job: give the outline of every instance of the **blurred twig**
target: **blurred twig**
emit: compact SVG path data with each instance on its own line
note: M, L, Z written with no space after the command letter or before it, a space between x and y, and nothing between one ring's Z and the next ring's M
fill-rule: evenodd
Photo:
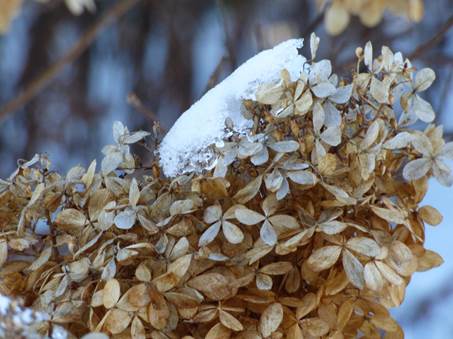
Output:
M451 276L445 280L445 282L434 291L423 298L420 298L419 302L415 304L412 308L412 312L405 315L407 321L414 323L418 322L424 319L440 304L448 298L453 295L453 287L451 284Z
M230 35L230 33L226 16L225 4L224 6L223 0L217 0L217 4L220 12L224 31L225 37L225 44L229 55L229 59L232 69L235 69L237 60L236 59L236 55L234 45L234 43Z
M438 112L438 117L440 117L445 106L447 100L449 96L448 95L449 89L450 91L451 84L453 77L453 68L450 68L443 86L440 98L439 104L436 111Z
M449 17L449 18L441 27L435 34L435 35L424 43L420 45L412 52L408 55L409 60L410 59L415 59L419 57L429 50L439 42L453 25L453 15Z
M217 84L222 71L226 65L229 60L228 56L223 56L217 65L213 72L209 78L205 91L206 92Z
M137 111L142 114L153 122L155 123L159 123L160 127L165 132L165 128L161 126L158 118L156 114L145 106L138 96L134 93L129 93L127 97L127 102Z
M453 25L453 14L441 27L430 39L423 43L417 46L411 53L407 54L407 58L411 60L418 59L420 58L441 40ZM338 66L338 70L348 70L353 67L354 67L355 63L354 59L351 59Z
M444 139L448 142L449 142L453 141L453 132L449 133L444 133Z
M93 26L88 29L69 51L56 62L51 65L42 73L38 77L31 81L19 95L2 106L0 110L0 120L8 114L17 110L25 104L48 85L53 78L61 72L65 65L71 63L79 57L88 47L94 40L100 31L107 26L123 15L141 0L125 0L123 1L119 1L108 10Z
M325 11L323 10L317 15L313 21L309 23L307 27L304 31L302 35L302 36L304 39L308 38L311 33L315 31L319 24L321 24L323 20Z

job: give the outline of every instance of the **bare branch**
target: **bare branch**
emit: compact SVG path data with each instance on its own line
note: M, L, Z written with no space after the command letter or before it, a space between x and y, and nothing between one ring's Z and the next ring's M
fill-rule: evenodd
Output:
M206 92L217 84L222 71L226 65L229 60L229 58L225 56L223 56L217 65L213 72L209 78L205 91Z
M79 57L89 46L93 42L97 35L101 30L115 21L115 20L123 15L141 0L126 0L122 1L119 1L108 10L93 26L89 28L68 52L56 62L48 67L46 70L28 84L23 91L19 95L3 105L0 110L0 119L3 119L8 114L17 110L29 101L48 85L62 70L64 66L71 63Z
M453 141L453 132L449 132L451 133L444 133L444 137L445 141L449 142Z
M304 39L308 38L311 33L315 31L317 27L321 24L324 18L325 11L324 10L318 14L313 21L310 22L307 27L304 31L302 35L304 38Z
M408 56L409 59L415 59L419 57L427 51L428 51L439 42L448 31L453 25L453 14L441 27L436 33L434 36L424 43L420 45L411 53Z
M138 96L134 93L129 93L127 97L127 102L138 112L142 114L153 122L158 123L159 123L160 127L165 132L165 128L160 125L159 120L156 114L145 106Z

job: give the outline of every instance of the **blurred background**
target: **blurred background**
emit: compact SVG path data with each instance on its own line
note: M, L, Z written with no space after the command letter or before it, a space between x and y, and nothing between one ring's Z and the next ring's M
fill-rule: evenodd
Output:
M47 152L55 169L64 172L78 163L87 167L93 158L100 159L102 146L112 142L111 126L114 120L122 120L131 130L140 129L151 130L154 122L158 120L163 130L168 130L182 112L244 61L261 50L292 37L308 37L313 30L322 39L318 57L332 59L334 71L341 76L348 77L354 65L354 49L371 40L377 54L383 44L410 57L416 67L430 66L437 74L436 83L423 95L432 103L449 139L453 141L453 28L453 0L425 0L424 16L416 24L404 16L386 12L379 24L371 28L364 26L357 17L351 16L349 24L341 34L332 37L326 30L322 0L123 0L119 1L69 0L0 0L0 26L5 31L0 38L0 177L7 177L16 167L17 159L29 159L36 153ZM453 191L433 183L426 202L439 208L444 215L444 222L433 232L428 231L427 246L439 252L447 262L442 266L424 274L416 274L407 291L407 300L394 314L404 327L408 338L453 338L453 283L453 249L450 242L453 237Z

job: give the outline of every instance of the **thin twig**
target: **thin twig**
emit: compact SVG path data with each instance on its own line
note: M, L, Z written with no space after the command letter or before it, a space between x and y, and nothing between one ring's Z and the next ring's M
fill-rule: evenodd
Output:
M420 45L412 52L408 55L409 60L410 59L414 59L418 58L426 52L428 51L439 42L448 31L453 25L453 14L441 27L432 38L431 38L424 43Z
M444 137L445 141L449 142L453 141L453 132L449 132L451 133L444 133Z
M115 20L123 15L141 0L125 0L123 1L119 1L108 10L93 26L88 29L69 51L56 62L50 66L36 78L31 81L19 95L2 106L0 110L0 119L2 119L8 114L17 110L28 102L42 90L61 72L65 65L71 63L79 57L89 46L93 42L97 35L101 30L115 21Z
M206 92L217 84L222 71L229 60L228 56L223 56L217 65L213 72L209 78L205 91Z
M304 31L301 37L308 38L309 34L310 34L316 30L316 29L323 20L324 18L325 11L323 10L317 15L313 21L309 23L307 27Z
M234 43L230 35L230 33L226 16L226 12L223 0L217 0L217 4L220 12L224 31L225 37L225 44L229 55L229 59L232 69L236 69L236 55L234 45Z
M155 122L159 123L159 120L156 114L145 106L138 96L134 93L129 93L127 97L127 102L137 111L142 114L153 122ZM161 126L160 128L164 131L166 129Z
M439 104L436 111L439 113L437 117L440 118L444 109L446 102L449 97L448 93L451 87L451 83L453 78L453 70L451 67L448 71L446 79L443 86L440 98Z
M417 46L411 53L407 54L408 59L413 60L421 58L421 57L440 41L443 37L453 25L453 16L451 16L441 27L435 34L435 35L424 43ZM347 70L354 66L355 62L354 60L349 60L338 66L338 69L345 69Z

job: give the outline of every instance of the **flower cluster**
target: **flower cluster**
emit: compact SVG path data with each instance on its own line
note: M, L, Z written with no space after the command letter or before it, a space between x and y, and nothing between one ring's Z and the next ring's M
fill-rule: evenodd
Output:
M23 0L0 0L0 34L7 32L11 23L14 18L19 12L23 4ZM65 0L65 3L70 12L74 15L81 15L85 11L94 12L96 9L96 5L94 0ZM48 0L34 0L41 3L49 2Z
M326 29L330 35L337 35L341 33L345 30L349 23L351 15L358 16L362 24L368 27L375 27L382 19L386 10L390 11L396 15L403 16L414 22L420 22L424 13L424 7L423 0L335 0L328 2L325 0L317 0L318 7L323 9L327 6L324 19Z
M403 332L388 310L401 304L413 273L439 266L443 260L437 253L424 247L425 224L438 225L443 218L433 206L419 206L428 188L428 178L434 177L446 186L452 184L451 173L444 159L453 159L453 144L443 142L442 127L433 125L434 113L431 105L421 97L436 77L430 69L417 70L399 54L384 46L380 55L373 59L372 44L357 49L357 69L349 83L333 74L330 60L316 60L318 37L311 35L312 61L301 70L299 79L292 81L284 69L280 81L260 86L255 101L244 101L244 118L253 121L247 134L236 132L230 120L226 121L227 137L209 149L215 156L215 162L201 174L192 173L173 178L161 177L158 163L140 169L128 146L148 136L146 132L130 133L120 122L114 125L115 144L105 148L101 171L96 172L96 161L87 168L75 167L64 176L50 170L48 160L40 155L22 165L6 180L0 181L0 294L24 298L27 305L50 316L36 329L44 338L61 326L76 337L104 338L106 334L115 338L311 338L380 337L384 331L391 338L403 338ZM409 127L418 120L429 124L423 132Z

